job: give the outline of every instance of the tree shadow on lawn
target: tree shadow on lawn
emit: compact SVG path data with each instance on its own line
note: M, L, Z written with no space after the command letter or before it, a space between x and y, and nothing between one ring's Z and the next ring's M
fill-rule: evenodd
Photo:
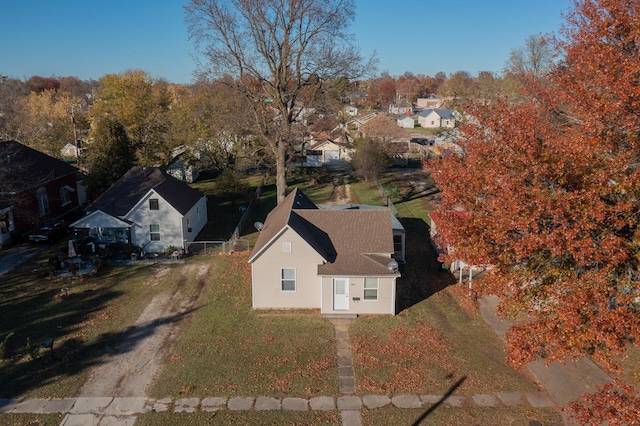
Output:
M407 234L405 239L407 263L402 270L402 275L397 281L397 313L419 303L449 286L456 284L455 277L449 272L442 269L441 264L438 260L438 255L430 242L429 226L422 219L412 218L400 218Z
M14 334L6 341L7 359L0 361L0 398L18 397L31 390L45 386L67 376L72 376L97 363L106 346L114 347L124 338L131 336L131 341L135 342L149 335L162 323L179 320L179 316L168 317L122 332L104 333L96 337L91 336L92 320L120 298L127 296L117 286L126 281L135 273L134 269L124 268L114 271L106 278L101 272L97 277L51 280L34 276L33 265L25 265L3 276L0 286L0 342L10 333ZM53 338L53 350L41 347L47 338ZM37 357L31 360L27 339ZM128 351L134 348L135 346L124 348ZM75 391L71 389L62 392Z
M26 392L52 383L65 377L77 375L92 367L106 362L101 358L106 354L115 355L127 353L135 350L140 343L155 333L159 326L179 321L199 308L194 308L187 311L159 318L137 326L128 327L125 331L115 333L111 332L101 334L92 343L87 344L80 339L75 337L64 340L60 345L53 344L53 349L42 352L38 358L25 362L16 363L9 361L0 366L0 381L5 384L0 392L0 398L18 398Z

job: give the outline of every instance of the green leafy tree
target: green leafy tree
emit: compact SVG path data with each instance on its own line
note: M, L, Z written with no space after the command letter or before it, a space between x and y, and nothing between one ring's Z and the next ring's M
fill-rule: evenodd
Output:
M355 152L352 156L351 162L354 168L356 175L363 177L370 185L390 163L391 160L384 143L377 139L369 138L357 139L354 143Z
M164 163L168 160L169 150L167 143L168 122L168 112L171 106L172 98L168 85L161 81L154 81L146 72L139 70L133 70L118 74L108 74L100 79L94 102L89 111L90 120L94 128L104 117L115 117L125 129L130 140L136 149L138 160L141 165L155 165L159 163Z
M20 99L15 106L15 112L11 120L10 127L15 138L26 145L55 157L60 157L60 150L65 144L74 142L78 132L74 132L74 128L81 133L85 132L88 124L83 106L84 100L73 97L67 93L58 92L48 89L47 90L35 91L30 92L28 96ZM72 120L72 110L74 115L75 124Z
M92 197L98 196L107 189L117 180L136 164L136 152L134 147L130 142L125 129L116 119L108 117L99 121L95 130L93 142L87 149L88 165L88 171L86 182L89 193Z

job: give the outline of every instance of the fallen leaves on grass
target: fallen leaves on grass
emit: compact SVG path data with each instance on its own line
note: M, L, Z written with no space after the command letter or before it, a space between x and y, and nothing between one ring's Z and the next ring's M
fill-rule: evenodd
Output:
M375 393L415 392L421 391L428 387L427 378L433 378L432 369L437 366L446 371L453 371L453 367L449 361L447 355L452 346L443 340L437 330L424 324L419 324L412 327L398 327L389 332L386 336L379 338L372 336L360 336L352 338L352 350L355 361L362 373L358 378L359 391Z

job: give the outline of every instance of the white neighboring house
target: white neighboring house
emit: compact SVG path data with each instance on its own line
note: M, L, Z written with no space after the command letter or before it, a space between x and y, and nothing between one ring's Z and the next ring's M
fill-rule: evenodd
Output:
M140 247L146 253L155 253L163 251L169 246L173 246L186 249L188 243L193 241L207 222L206 195L155 167L144 167L134 166L96 200L86 208L87 215L70 225L71 227L89 229L89 235L101 243L127 242Z
M311 144L308 149L316 154L320 154L320 161L322 164L340 160L349 161L354 150L347 145L331 139L326 139L322 140L319 140Z
M453 110L434 109L430 110L425 110L418 114L418 122L422 128L454 128L456 123L458 120L458 114Z
M200 170L193 165L191 161L185 161L185 151L188 149L183 145L173 150L172 159L166 166L166 173L178 179L192 184L199 176ZM202 161L203 156L200 152L192 148L189 148L189 152L196 162Z
M413 117L404 115L403 116L399 116L397 119L397 125L402 128L406 128L413 129L415 126L415 121Z

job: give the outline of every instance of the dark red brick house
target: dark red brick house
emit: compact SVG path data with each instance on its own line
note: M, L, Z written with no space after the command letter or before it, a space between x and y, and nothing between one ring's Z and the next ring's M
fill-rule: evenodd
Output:
M2 141L0 145L0 245L7 241L11 234L27 232L37 227L40 223L70 219L79 212L80 208L86 201L86 193L83 183L83 176L77 168L63 161L28 147L16 141Z

